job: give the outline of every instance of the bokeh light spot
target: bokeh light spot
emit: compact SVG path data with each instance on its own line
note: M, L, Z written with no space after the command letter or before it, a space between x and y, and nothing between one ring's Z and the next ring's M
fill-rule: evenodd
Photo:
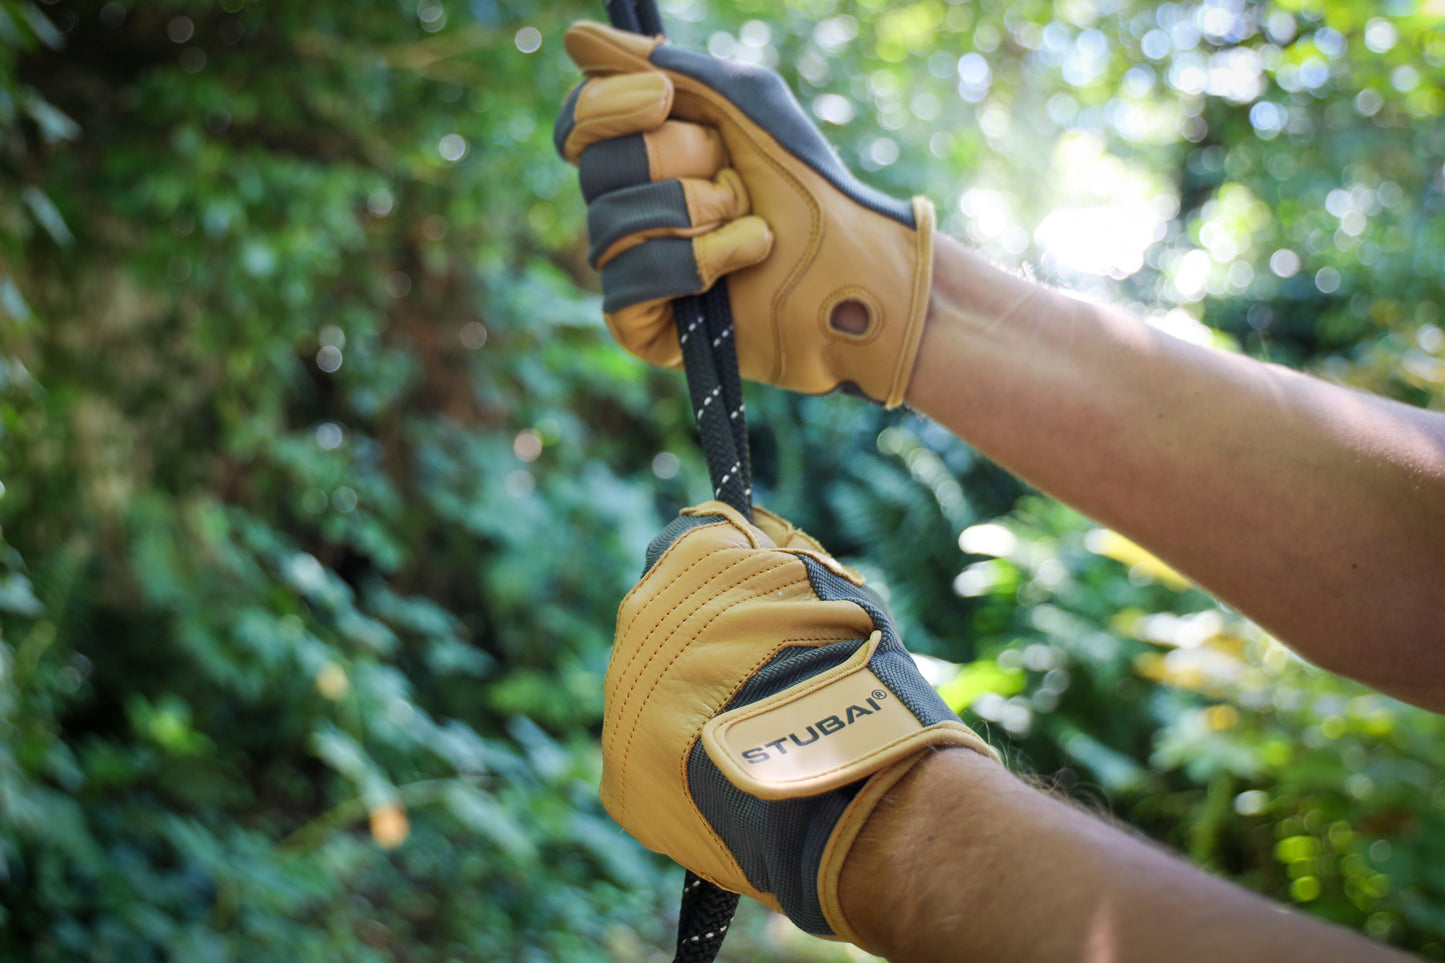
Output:
M543 443L539 433L532 429L525 429L517 434L514 439L513 446L514 453L519 460L529 463L535 461L543 451Z
M468 150L467 140L457 133L451 133L442 137L438 143L438 152L445 161L455 162L463 158Z
M347 486L343 486L336 489L331 498L331 503L339 513L349 513L357 507L359 499L355 490Z
M1289 249L1279 249L1272 254L1269 261L1270 270L1278 277L1287 279L1297 274L1301 266L1301 261L1297 253Z
M840 125L846 124L852 120L855 115L854 105L850 100L838 94L828 93L816 98L813 103L813 112L819 119L831 124Z
M485 326L479 322L471 321L462 326L458 335L460 343L469 350L477 350L486 344L488 337L488 332Z
M333 450L338 448L345 442L345 433L343 428L334 422L324 422L315 429L315 438L318 446L325 450Z
M1366 47L1376 53L1385 53L1392 49L1398 41L1398 31L1390 21L1377 17L1370 20L1366 25L1364 37Z
M178 16L168 22L166 30L168 38L173 42L179 44L185 43L192 39L195 29L194 22L187 16Z

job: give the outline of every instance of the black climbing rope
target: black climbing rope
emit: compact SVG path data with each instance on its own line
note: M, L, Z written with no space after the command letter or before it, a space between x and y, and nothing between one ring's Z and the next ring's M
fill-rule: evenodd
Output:
M689 392L715 497L752 519L752 488L747 431L726 284L719 282L702 294L676 298L673 305ZM737 908L739 896L700 878L689 870L685 874L674 963L713 963ZM664 33L655 0L607 0L607 11L614 28L653 36Z

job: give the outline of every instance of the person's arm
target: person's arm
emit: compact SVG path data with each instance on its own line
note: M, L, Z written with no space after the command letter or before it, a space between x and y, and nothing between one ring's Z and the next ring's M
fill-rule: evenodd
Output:
M1316 963L1408 960L1406 956L1359 935L1294 912L1191 867L1151 845L1024 784L1000 766L973 753L942 750L921 761L876 807L842 869L841 894L844 911L869 944L893 963L1005 963L1220 963L1277 963L1288 959Z
M1282 367L1185 343L1109 307L1086 302L1002 271L949 238L937 237L930 310L907 401L1027 481L1150 550L1321 666L1432 710L1445 712L1445 416L1336 386Z
M1322 665L1435 710L1445 706L1445 417L1352 392L1278 367L1182 343L1127 316L1009 276L934 230L931 204L885 197L853 178L778 76L585 22L567 31L567 50L590 78L569 97L554 133L560 153L578 165L609 326L622 344L654 364L681 363L670 299L703 290L725 275L741 375L812 394L850 385L889 407L906 400L1036 486L1137 541Z

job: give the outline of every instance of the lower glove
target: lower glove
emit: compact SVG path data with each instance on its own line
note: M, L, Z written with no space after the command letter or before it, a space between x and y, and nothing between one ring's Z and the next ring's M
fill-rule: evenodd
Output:
M946 706L917 671L881 601L856 574L783 519L759 509L755 525L721 502L711 502L686 510L652 543L646 574L620 607L615 645L605 681L602 800L609 813L639 841L724 888L751 896L786 915L808 933L867 946L843 915L838 886L847 853L877 802L931 747L962 746L992 756L994 752Z

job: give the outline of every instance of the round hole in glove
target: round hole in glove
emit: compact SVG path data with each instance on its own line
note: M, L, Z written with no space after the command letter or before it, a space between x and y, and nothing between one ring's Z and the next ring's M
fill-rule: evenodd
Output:
M872 323L872 313L867 305L861 301L849 298L841 301L833 306L829 315L829 325L835 332L861 338L867 334Z

